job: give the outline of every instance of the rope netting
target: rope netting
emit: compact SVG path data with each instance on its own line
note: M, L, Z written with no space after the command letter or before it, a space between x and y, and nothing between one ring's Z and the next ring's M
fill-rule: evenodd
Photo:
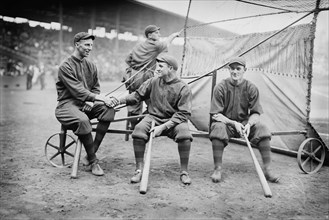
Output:
M276 1L270 0L248 0L242 1L244 0L237 0L248 4L256 4L261 6L275 8L288 11L299 12L311 11L315 9L317 5L317 1L313 0L295 0L291 1L283 0L274 0ZM322 0L320 1L319 2L319 9L324 9L329 7L329 1L327 0Z
M293 27L277 35L255 48L245 55L249 68L258 68L275 73L279 73L283 76L306 78L307 70L310 60L310 34L311 26L308 24ZM231 57L236 56L250 48L262 40L274 34L276 32L268 32L266 33L259 33L244 35L228 38L212 38L188 37L186 40L185 60L183 68L183 77L190 76L199 76L206 72L210 72L228 61Z

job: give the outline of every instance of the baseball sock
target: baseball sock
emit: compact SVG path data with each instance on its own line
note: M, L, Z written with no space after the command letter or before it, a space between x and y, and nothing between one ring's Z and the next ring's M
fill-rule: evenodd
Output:
M95 153L94 149L93 142L92 134L90 132L89 134L83 135L78 135L78 137L84 146L85 149L88 157L89 162L92 163L97 159Z
M136 119L131 119L130 122L130 129L133 130L134 130L135 126L138 124L139 120L138 118ZM140 114L130 113L130 116L136 116Z
M183 140L178 142L178 149L180 158L181 170L183 171L187 171L188 169L189 155L190 153L191 141L187 139L188 140Z
M271 154L270 143L270 139L266 138L266 139L261 140L258 145L261 156L263 161L264 169L265 172L268 172L268 169L271 162L271 157L270 152Z
M110 122L100 121L99 121L96 128L96 133L94 141L95 154L97 152L102 141L110 125Z
M212 141L213 157L214 162L215 170L217 169L221 169L222 163L222 157L225 146L224 142L220 140L216 139L213 139Z
M133 144L135 157L136 163L136 170L138 169L142 170L142 166L144 158L145 147L146 145L146 141L142 139L137 138L133 138Z

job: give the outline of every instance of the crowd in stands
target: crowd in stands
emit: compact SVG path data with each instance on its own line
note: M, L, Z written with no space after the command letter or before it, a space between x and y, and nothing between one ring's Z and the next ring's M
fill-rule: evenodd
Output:
M73 52L73 37L75 33L66 31L63 31L63 50L61 54L59 54L59 31L56 30L46 29L40 26L32 27L27 23L22 23L20 24L1 20L0 23L1 32L0 37L0 42L2 42L2 46L20 54L26 55L36 60L36 63L26 62L18 57L12 56L7 56L5 52L0 52L0 74L14 76L27 74L28 70L32 65L34 69L38 68L38 72L53 76L55 80L57 73L57 67L62 60ZM89 58L97 64L98 69L101 80L108 80L112 81L121 79L126 67L125 58L136 42L119 40L117 45L115 39L111 40L107 38L96 38L93 50Z

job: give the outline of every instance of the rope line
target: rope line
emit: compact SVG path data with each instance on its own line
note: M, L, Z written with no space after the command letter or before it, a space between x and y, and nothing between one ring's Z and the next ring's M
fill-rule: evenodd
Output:
M308 16L314 12L314 10L313 10L295 21L288 25L282 29L276 32L270 36L266 38L250 48L239 55L238 55L239 57L244 55L252 50L265 42L275 36L288 28L294 24L298 22ZM209 72L204 74L193 80L187 83L190 84L200 79L209 75L218 70L223 68L224 67L229 63L227 61L226 63L219 67Z
M274 15L283 14L292 13L294 12L287 11L282 12L269 13L254 15L241 17L228 19L221 20L205 23L200 24L196 25L187 26L188 29L197 27L204 26L217 23L232 21L240 20L245 19L258 17ZM306 13L311 11L301 11L299 12L295 12L298 13Z
M296 12L298 11L294 11L281 8L270 6L257 3L253 3L248 1L242 0L236 0L236 1L244 3L249 4L260 6L269 8L281 10L289 12Z
M185 57L186 45L186 37L187 33L186 35L187 25L188 17L191 5L191 1L193 0L189 0L189 3L187 12L185 20L184 29L184 40L183 51L182 55L181 68L180 75L182 76L184 61Z
M316 29L316 25L317 19L319 12L318 8L319 10L320 1L322 0L317 0L316 5L315 11L311 24L311 31L310 36L311 40L310 49L310 60L307 77L308 81L307 95L306 98L306 121L309 123L311 107L310 105L311 103L311 92L312 86L313 68L313 64L314 46L314 42Z
M152 60L150 60L150 61L146 63L143 67L131 76L125 81L122 83L115 89L105 95L106 96L110 95L111 94L116 91L124 85L131 79L135 76L140 72L146 68L148 64L150 64Z

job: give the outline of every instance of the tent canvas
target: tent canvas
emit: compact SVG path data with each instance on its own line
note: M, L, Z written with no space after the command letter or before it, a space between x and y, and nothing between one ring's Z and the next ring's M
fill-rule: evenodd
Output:
M308 13L300 19L315 14L311 23L294 26L290 25L281 30L271 32L247 34L229 38L211 37L192 37L188 35L190 26L186 25L185 41L183 54L182 77L191 87L193 95L193 106L191 122L199 131L208 132L210 101L214 84L210 76L216 74L216 83L229 76L225 66L230 57L243 55L247 61L248 70L245 77L255 83L260 91L264 113L261 118L270 128L273 133L295 132L300 135L287 135L273 136L272 143L276 146L289 150L296 151L306 137L319 137L328 147L328 135L319 135L313 127L310 121L310 105L311 99L313 56L316 19L319 8L327 10L329 2L319 1L307 1L308 4L296 6L295 12L299 10ZM276 2L275 6L281 6L288 11L292 9L295 3L284 1ZM260 2L270 7L272 2L264 1ZM241 1L249 3L260 3L259 1ZM324 115L323 119L328 121L328 115ZM318 11L314 10L318 6Z

